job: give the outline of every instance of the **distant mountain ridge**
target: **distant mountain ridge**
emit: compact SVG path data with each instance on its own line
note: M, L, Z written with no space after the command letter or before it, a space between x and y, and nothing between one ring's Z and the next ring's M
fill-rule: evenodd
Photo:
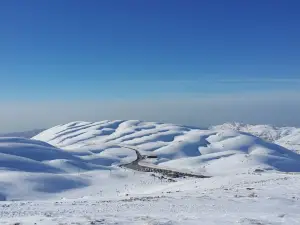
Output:
M264 140L275 143L298 153L300 153L300 128L294 127L282 127L264 124L248 124L236 122L230 122L222 124L209 127L210 130L232 130L249 133L263 139ZM31 138L41 133L47 129L34 129L32 130L24 131L20 132L16 132L4 133L0 134L0 137L14 137Z
M300 128L294 127L278 127L270 125L255 125L240 123L232 122L234 123L225 123L221 125L218 125L210 127L210 129L215 130L232 130L249 133L256 136L261 138L267 141L272 142L287 148L293 151L300 152Z
M18 132L4 133L0 134L0 137L18 137L27 138L31 138L35 136L45 130L46 129L33 129L33 130Z

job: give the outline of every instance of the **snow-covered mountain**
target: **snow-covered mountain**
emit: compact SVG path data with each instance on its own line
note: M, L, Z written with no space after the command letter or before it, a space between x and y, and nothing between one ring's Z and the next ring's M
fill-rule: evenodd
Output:
M199 220L206 224L299 224L300 220L299 211L300 179L296 172L300 172L300 155L283 147L235 128L217 127L210 129L201 129L170 124L130 120L126 121L116 120L117 121L83 122L75 122L59 125L42 132L31 139L19 138L0 138L0 201L0 224L137 224L190 224L199 224ZM138 160L138 165L150 168L168 169L211 176L205 179L181 177L171 179L160 173L148 173L117 166ZM261 129L258 134L265 139L275 141L288 137L297 143L297 137L291 136L294 132L278 137L276 132L270 136L263 137L271 128ZM158 158L139 159L138 152L143 155L154 156Z
M226 123L221 125L213 126L209 129L220 130L233 130L250 133L267 141L273 142L277 144L285 147L291 150L296 152L300 152L300 128L292 127L278 127L270 125L254 125L239 123Z
M119 120L115 121L103 121L94 123L90 122L74 122L54 127L43 132L33 138L33 139L47 142L57 147L62 148L80 156L86 161L99 163L101 161L103 166L107 166L119 162L121 158L129 156L130 150L119 149L127 146L136 148L142 155L155 155L157 159L148 160L147 163L156 166L184 171L211 175L246 172L252 171L256 169L287 171L300 171L299 157L300 156L278 145L266 142L259 138L247 133L241 133L237 131L221 129L205 130L171 124L144 122L133 120L126 121Z

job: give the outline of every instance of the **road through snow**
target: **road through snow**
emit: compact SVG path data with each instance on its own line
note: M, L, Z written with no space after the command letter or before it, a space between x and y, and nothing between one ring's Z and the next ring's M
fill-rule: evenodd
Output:
M146 156L142 156L139 151L135 148L128 146L119 146L121 147L130 149L136 152L136 159L130 163L121 165L121 167L125 167L131 169L144 172L154 172L159 173L165 176L174 178L185 177L208 178L211 176L198 175L198 174L187 173L171 170L163 168L156 167L151 165L140 165L139 162L145 159Z

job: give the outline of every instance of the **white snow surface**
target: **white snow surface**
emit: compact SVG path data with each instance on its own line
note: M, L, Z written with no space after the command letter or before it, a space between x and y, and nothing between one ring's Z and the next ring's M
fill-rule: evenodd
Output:
M264 140L251 134L223 127L210 129L201 129L170 124L131 120L127 121L117 120L118 121L82 122L74 122L57 126L44 131L31 139L17 138L0 138L0 201L0 224L129 224L170 225L179 224L300 224L300 219L300 178L298 174L300 170L300 156L296 153L276 144ZM135 171L118 167L119 164L128 163L136 159L136 153L131 148L137 149L142 155L155 155L158 159L147 159L139 163L151 166L213 176L205 179L194 178L158 179L162 175ZM297 138L289 137L297 143Z
M124 148L128 146L133 147L145 155L154 155L158 157L156 160L149 160L146 162L161 167L176 170L208 175L216 175L246 172L252 171L256 169L271 170L276 170L286 172L299 172L300 168L299 164L300 160L299 155L294 153L289 150L275 144L266 141L247 133L241 133L237 131L221 129L206 130L170 124L147 122L132 120L126 121L119 120L115 121L103 121L94 123L90 122L74 122L54 127L43 132L32 139L44 141L78 156L86 162L90 162L107 166L118 163L124 158L132 158L134 153L132 150ZM124 147L120 150L120 146Z
M68 224L87 225L91 224L124 225L197 225L201 224L210 225L230 225L234 224L251 225L273 225L283 224L296 225L300 223L300 216L299 212L300 206L300 175L272 173L217 176L207 179L186 179L170 183L156 179L144 173L118 170L111 174L107 171L82 173L77 175L78 179L91 180L92 184L83 188L57 193L54 198L50 198L46 200L24 201L6 201L0 202L0 224L9 225L16 224L29 225L36 224L57 225Z
M296 152L300 153L300 128L292 127L278 127L270 125L254 125L248 124L238 123L234 122L236 123L227 123L220 125L210 127L210 129L217 130L233 130L250 133L267 141L269 141L277 144Z

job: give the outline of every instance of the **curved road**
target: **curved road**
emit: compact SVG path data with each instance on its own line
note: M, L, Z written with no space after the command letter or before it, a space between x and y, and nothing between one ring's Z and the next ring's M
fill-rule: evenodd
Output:
M126 146L122 146L120 145L119 147L127 148L132 150L135 151L137 158L133 161L127 164L120 165L120 167L124 167L138 171L147 172L153 172L160 173L166 176L174 178L183 177L189 177L204 178L208 178L211 176L207 176L196 174L190 173L186 173L172 170L160 168L146 166L144 165L140 165L139 162L144 159L145 159L145 156L142 156L138 150L132 147Z

